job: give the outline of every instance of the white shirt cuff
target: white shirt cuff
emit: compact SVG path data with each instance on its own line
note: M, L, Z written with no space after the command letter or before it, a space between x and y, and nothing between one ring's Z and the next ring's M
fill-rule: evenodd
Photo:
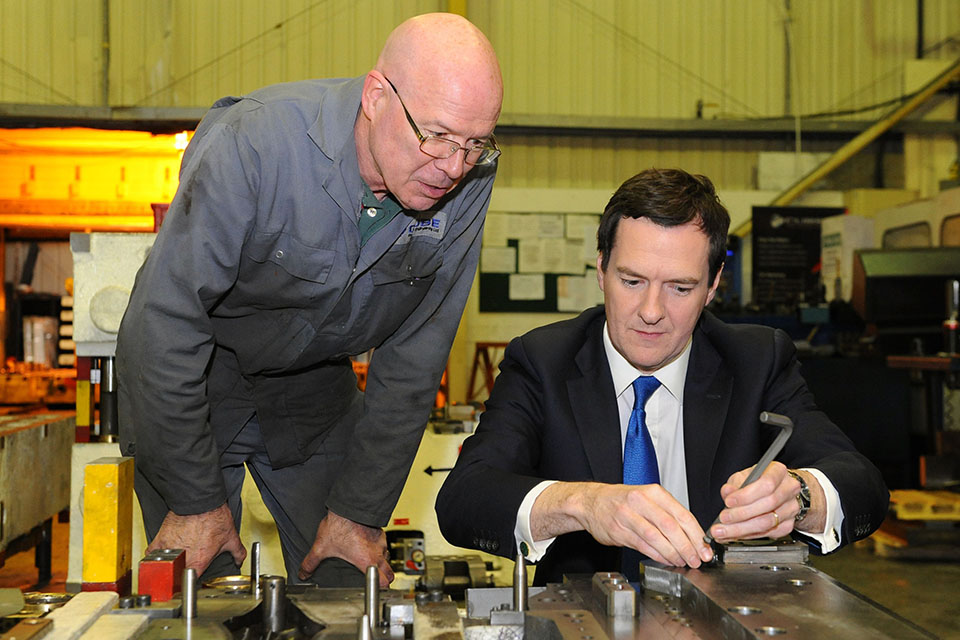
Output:
M520 505L517 516L514 534L518 550L522 551L526 548L525 556L528 562L536 562L540 560L552 544L556 537L534 542L530 524L530 517L533 506L536 500L545 489L557 481L548 480L540 483L529 491Z
M832 552L840 546L842 526L844 517L837 490L827 477L819 470L811 468L801 469L808 472L816 478L824 492L826 500L826 514L824 531L818 534L809 532L798 532L819 543L821 548L821 552L825 554Z

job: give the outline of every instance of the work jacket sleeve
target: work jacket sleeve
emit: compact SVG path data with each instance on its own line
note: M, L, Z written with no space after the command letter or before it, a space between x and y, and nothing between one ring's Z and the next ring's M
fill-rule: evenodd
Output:
M138 468L176 513L184 515L206 512L226 502L226 494L218 463L218 452L208 423L210 411L206 394L206 372L215 343L208 313L236 281L241 249L256 214L258 156L231 126L216 123L199 132L187 151L182 164L179 188L152 249L139 272L118 334L117 355L121 447L126 456L135 453Z

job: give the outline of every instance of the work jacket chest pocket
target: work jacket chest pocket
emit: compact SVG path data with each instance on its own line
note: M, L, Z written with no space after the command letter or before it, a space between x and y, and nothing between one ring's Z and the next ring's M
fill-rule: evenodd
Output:
M278 299L301 300L314 299L322 293L325 284L333 269L337 254L336 250L307 246L289 234L283 232L270 234L258 232L248 242L244 250L245 259L237 282L241 285Z
M390 249L371 269L371 277L375 286L388 285L400 283L418 288L429 286L435 278L435 274L442 264L442 246L435 243L414 241Z

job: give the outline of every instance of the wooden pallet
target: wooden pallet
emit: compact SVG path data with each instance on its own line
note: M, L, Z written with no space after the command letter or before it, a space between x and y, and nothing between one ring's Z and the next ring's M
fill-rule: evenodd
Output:
M892 490L890 509L898 520L952 521L960 521L960 494L948 491Z

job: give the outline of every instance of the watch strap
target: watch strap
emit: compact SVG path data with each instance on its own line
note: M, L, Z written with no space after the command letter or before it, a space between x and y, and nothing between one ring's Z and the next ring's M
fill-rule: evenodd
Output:
M811 503L810 490L803 476L796 472L788 469L788 473L800 483L800 492L795 496L799 506L799 510L795 517L797 523L805 518L809 510Z

